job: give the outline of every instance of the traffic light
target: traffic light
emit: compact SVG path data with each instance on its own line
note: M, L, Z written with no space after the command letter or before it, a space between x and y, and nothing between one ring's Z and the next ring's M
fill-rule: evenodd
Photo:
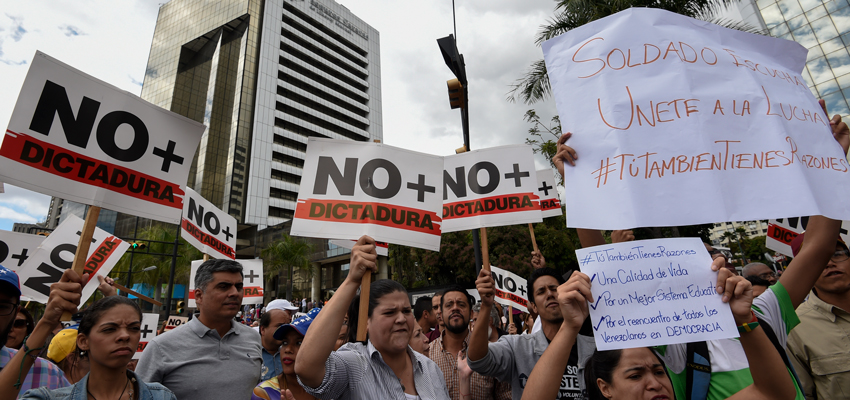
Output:
M147 247L146 243L142 242L131 242L130 245L131 250L142 250L146 248Z
M177 314L182 314L184 311L184 306L185 302L183 301L178 301L176 306L177 308L176 310Z
M451 109L464 108L465 103L464 98L464 89L462 83L457 79L452 79L447 81L448 90Z

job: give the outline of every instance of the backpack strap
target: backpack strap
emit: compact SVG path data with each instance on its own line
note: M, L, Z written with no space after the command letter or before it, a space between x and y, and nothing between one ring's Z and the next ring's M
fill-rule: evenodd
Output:
M780 343L772 327L764 320L757 316L757 319L764 332L778 352L787 368L788 368L797 386L797 388L802 389L801 383L793 366L790 361L784 348Z
M687 358L685 372L686 370L686 400L706 400L708 392L711 373L711 365L707 342L703 341L699 342L686 343L686 350Z

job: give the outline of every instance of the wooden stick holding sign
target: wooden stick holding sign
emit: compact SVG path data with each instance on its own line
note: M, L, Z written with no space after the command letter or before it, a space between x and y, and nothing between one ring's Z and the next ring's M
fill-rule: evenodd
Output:
M536 242L534 230L533 225L532 223L528 223L533 249L536 252L538 252L538 247Z
M357 341L365 341L367 337L367 321L370 291L372 276L372 271L367 271L363 276L361 281L360 298L358 318L358 325L356 337Z
M203 255L203 261L205 262L209 260L210 258L209 254L205 253Z
M512 325L514 324L513 313L513 308L512 306L508 306L509 316L509 324Z
M487 270L489 273L490 269L489 254L487 234L485 226L480 229L480 241L482 257L482 269Z
M152 304L159 306L162 306L162 303L151 298L145 295L139 293L135 291L117 283L113 283L113 287L117 289L133 295Z
M77 248L72 265L72 270L82 277L85 264L86 263L90 246L98 218L100 213L101 207L97 206L90 206L88 210L80 236ZM72 319L72 314L67 311L63 313L61 320L67 321ZM81 285L85 286L85 282Z

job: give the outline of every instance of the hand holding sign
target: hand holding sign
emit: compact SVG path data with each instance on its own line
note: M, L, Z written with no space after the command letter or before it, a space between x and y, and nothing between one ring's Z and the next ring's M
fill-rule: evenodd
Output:
M82 277L71 269L66 269L63 273L58 283L55 283L50 286L50 292L44 314L39 324L44 323L54 328L59 322L63 313L72 314L76 312L81 299L82 287L89 279L89 275L84 273Z
M359 315L364 316L368 315L368 308L372 273L377 271L377 255L375 241L370 237L366 235L360 237L355 246L352 248L349 274L346 279L360 284L360 294ZM366 326L367 318L363 317L358 319L357 340L362 341L366 340Z
M838 113L831 118L830 123L834 138L841 146L845 155L848 153L848 149L850 149L850 129L846 123L842 122L842 118ZM825 100L819 98L818 102L827 116L829 115L827 111Z
M482 269L479 273L476 283L476 288L478 291L482 304L491 307L493 306L495 294L495 283L492 277L490 269Z
M723 295L722 302L728 302L737 325L741 325L750 321L752 317L752 312L751 308L754 296L753 295L752 284L742 276L734 275L728 269L724 268L718 272L718 280L717 293Z
M580 271L575 271L567 282L558 287L558 301L563 318L563 325L568 328L573 332L578 332L585 320L589 314L588 302L595 302L591 293L591 282L590 277Z

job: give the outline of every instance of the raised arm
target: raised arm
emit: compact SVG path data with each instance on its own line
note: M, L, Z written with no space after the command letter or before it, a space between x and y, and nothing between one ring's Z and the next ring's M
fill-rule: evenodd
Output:
M494 301L495 289L495 284L489 270L483 269L482 268L475 283L481 299L481 307L479 313L479 321L488 321ZM489 343L488 329L482 328L478 329L473 329L470 335L468 350L468 359L475 361L482 359L487 355ZM477 323L482 325L482 322Z
M26 340L24 346L0 371L0 400L13 400L17 398L21 386L15 386L19 379L23 383L39 352L45 344L48 336L60 321L61 316L65 312L75 313L80 301L83 282L88 279L88 273L81 277L71 269L66 269L59 282L51 285L48 302L45 308L44 314ZM29 355L25 355L25 348L33 350Z
M748 332L741 332L740 340L750 365L758 365L758 368L749 368L754 383L729 398L737 400L790 400L796 398L796 388L777 350L759 325ZM724 301L728 300L737 325L742 326L755 320L755 315L751 309L753 297L752 287L751 283L741 276L734 275L728 270L724 268L719 271L718 275L723 279Z
M352 249L349 274L330 300L312 323L310 329L304 339L295 364L295 371L302 383L310 387L317 388L322 384L326 373L325 363L333 350L345 316L351 302L360 286L362 278L367 272L377 272L375 242L370 236L362 236ZM359 317L366 318L366 314Z
M562 377L568 361L572 347L575 343L579 331L589 313L587 303L593 301L590 279L586 274L576 271L571 275L569 280L558 287L558 301L564 320L559 330L535 366L530 375L522 396L522 400L545 399L553 399L557 397L560 388Z

